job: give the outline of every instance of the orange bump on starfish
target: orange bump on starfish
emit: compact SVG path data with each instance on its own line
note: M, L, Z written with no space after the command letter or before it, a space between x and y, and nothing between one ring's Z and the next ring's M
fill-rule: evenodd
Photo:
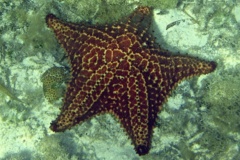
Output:
M152 9L148 7L139 7L130 15L126 21L117 23L112 25L97 26L93 26L82 24L67 23L60 20L51 14L47 15L46 20L48 27L53 30L59 42L66 51L71 65L71 80L68 85L61 112L57 119L53 121L50 128L56 132L63 131L96 115L106 113L110 113L115 116L119 120L134 144L136 152L140 155L146 154L150 151L151 139L158 112L160 112L165 101L177 84L184 79L197 75L211 73L217 65L213 62L208 62L194 58L183 56L174 56L158 47L156 47L154 40L148 33L152 14Z

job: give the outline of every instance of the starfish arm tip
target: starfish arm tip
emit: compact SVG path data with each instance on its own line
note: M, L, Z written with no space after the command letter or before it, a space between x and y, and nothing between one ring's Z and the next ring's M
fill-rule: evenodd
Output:
M50 129L54 132L62 132L66 130L67 129L65 126L65 129L62 125L62 127L59 125L57 120L56 120L52 122L50 126Z
M50 13L51 14L48 14L45 19L45 20L49 28L52 28L52 26L54 22L54 21L58 19L55 15Z
M212 67L213 71L216 69L217 65L217 63L213 61L211 61L210 64Z
M147 154L148 154L149 150L150 150L149 146L141 145L140 145L136 147L136 152L141 156Z

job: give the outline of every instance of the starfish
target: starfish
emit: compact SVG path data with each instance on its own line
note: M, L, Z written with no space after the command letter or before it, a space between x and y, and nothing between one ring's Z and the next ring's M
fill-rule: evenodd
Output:
M49 28L53 30L58 41L66 51L71 65L71 79L68 85L61 112L57 119L51 123L50 129L56 132L61 132L87 120L94 116L105 113L109 113L115 116L120 122L131 139L136 151L140 156L149 153L153 131L158 113L162 110L162 106L173 89L184 79L197 75L211 73L216 67L215 62L209 62L190 57L177 55L173 56L169 52L162 49L155 44L154 40L148 32L153 9L149 7L139 7L123 22L119 22L112 25L93 26L83 23L77 24L64 22L52 14L46 15L46 22Z

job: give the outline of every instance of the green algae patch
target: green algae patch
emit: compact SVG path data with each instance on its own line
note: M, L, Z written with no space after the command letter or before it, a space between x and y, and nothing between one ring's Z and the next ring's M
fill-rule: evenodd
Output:
M162 9L169 9L176 8L178 3L178 0L140 0L140 4L144 6L149 6Z
M47 159L51 160L58 159L64 159L68 160L69 159L69 155L63 145L61 145L61 142L59 138L55 136L45 136L36 146L40 154L41 159Z
M207 105L210 106L209 108L210 114L211 112L213 122L218 128L227 133L231 131L234 132L240 132L240 104L239 100L240 96L240 80L239 82L240 72L233 72L235 73L228 72L227 74L227 71L223 73L222 72L221 76L216 77L209 85L209 92L207 92L207 96L203 97Z
M120 20L125 18L138 6L148 6L156 8L165 9L177 8L176 7L178 3L178 0L168 0L170 1L162 0L141 0L138 2L134 1L120 0L91 0L93 1L86 0L82 0L81 2L73 0L61 0L62 6L61 10L63 11L64 16L60 16L65 17L70 21L78 22L82 20L85 21L95 24L97 23L99 24L103 24L107 23L110 24L115 23ZM69 12L69 9L71 9L71 12Z

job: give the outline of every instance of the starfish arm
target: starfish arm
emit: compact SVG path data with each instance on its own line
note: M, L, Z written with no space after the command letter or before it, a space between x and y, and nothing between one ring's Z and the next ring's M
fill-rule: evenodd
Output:
M110 113L114 115L118 119L119 119L122 125L131 139L136 151L139 155L143 155L149 152L151 142L150 141L152 134L153 123L149 121L149 110L148 97L148 93L145 80L139 69L134 66L130 66L128 61L125 65L121 66L117 69L115 77L112 81L108 88L102 95L96 105L100 106L101 112L106 113ZM100 113L94 109L94 110L95 114Z
M182 56L157 56L159 64L154 66L158 66L156 70L156 67L154 73L150 78L152 82L151 83L153 87L151 88L158 88L158 92L155 92L155 98L159 101L158 105L154 105L159 107L160 111L162 107L162 103L164 103L169 95L170 95L172 90L179 84L179 82L185 79L190 78L197 75L206 74L211 72L215 70L217 64L213 62L209 62L201 60L194 58ZM157 80L157 86L155 83L153 77L161 77L161 78Z
M48 27L52 29L54 32L59 42L63 47L66 51L67 54L70 59L71 65L73 60L77 58L80 59L84 54L89 52L93 47L106 48L107 46L114 39L110 35L95 27L89 27L85 25L79 24L70 23L66 23L59 19L54 15L50 14L46 16L46 20ZM81 64L81 61L77 62Z
M210 73L211 72L215 70L216 66L217 65L213 62L209 62L201 60L194 58L183 56L158 56L159 63L160 65L160 69L164 79L168 79L169 80L164 83L166 83L165 86L167 86L170 88L171 88L176 85L180 81L193 76Z
M128 102L127 106L129 114L129 122L131 127L128 132L133 141L133 143L135 147L136 152L140 155L147 154L150 148L150 145L151 129L154 126L149 126L149 120L148 116L149 114L148 93L145 80L144 77L139 70L139 69L134 66L131 66L130 73L130 74L126 81L127 83L127 102Z
M151 22L152 8L140 6L127 18L127 22L122 22L112 25L111 26L107 25L104 27L102 27L104 32L106 32L113 37L118 38L119 35L129 35L130 34L132 38L133 37L138 41L142 44L145 43L151 48L154 46L154 39L148 33L148 31L151 25Z
M68 55L73 54L73 51L75 51L75 49L78 49L79 45L78 43L82 44L88 37L87 37L83 34L85 29L86 29L86 26L82 25L75 25L71 23L66 23L59 19L54 15L52 14L50 14L46 16L46 22L49 28L51 28L54 32L59 42L63 47L66 51ZM76 42L75 40L78 38L78 39ZM77 46L74 44L78 44L78 46Z
M118 65L117 61L112 63L109 63L106 65L101 66L100 68L95 71L97 72L92 73L89 79L84 83L80 89L81 90L72 88L74 87L68 87L71 88L71 92L66 92L74 95L74 97L71 102L65 101L63 107L61 114L58 117L56 121L52 122L51 127L52 131L58 132L63 131L81 122L86 119L86 117L90 109L99 98L104 91L110 83L113 78L116 71L116 68ZM74 78L70 84L77 83ZM78 84L74 84L75 87Z

